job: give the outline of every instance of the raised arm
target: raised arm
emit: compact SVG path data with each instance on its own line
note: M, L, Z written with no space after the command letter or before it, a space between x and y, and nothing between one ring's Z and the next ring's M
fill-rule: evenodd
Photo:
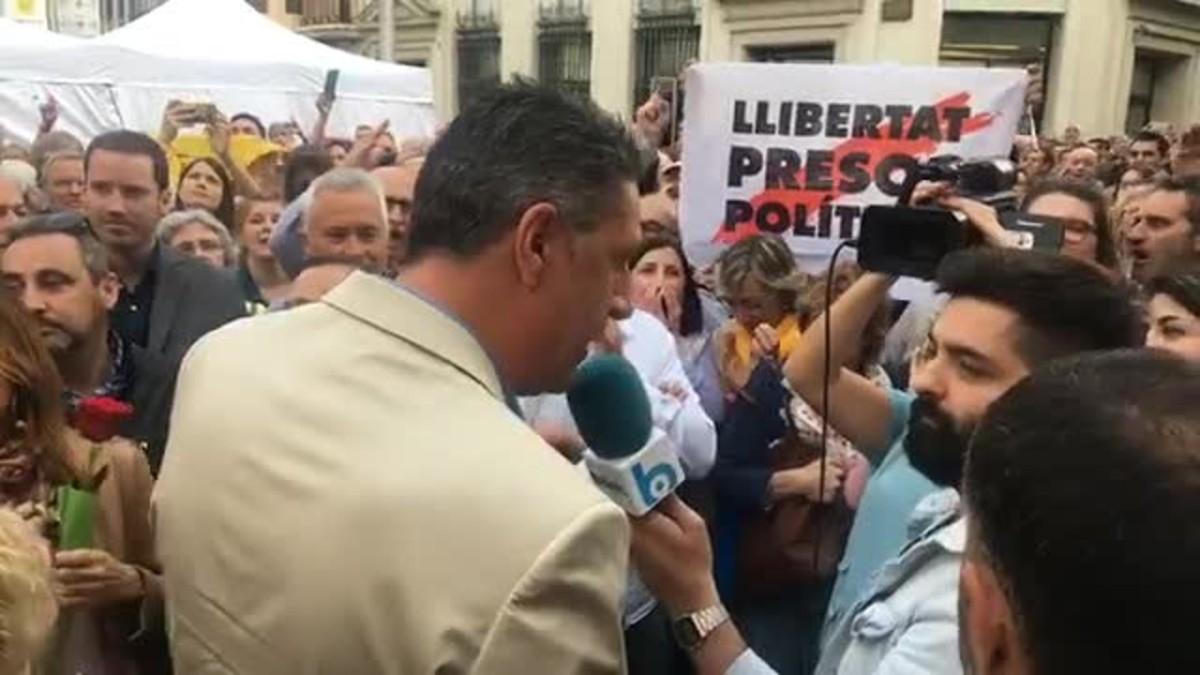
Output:
M333 99L327 96L323 91L316 101L317 119L312 129L310 143L319 146L323 144L326 137L326 130L333 103Z
M241 166L234 160L230 151L230 125L223 114L217 113L214 119L207 124L206 131L210 138L214 151L228 170L239 194L251 198L261 196L261 188L245 167Z
M784 366L784 373L793 390L820 413L825 414L830 424L862 451L880 453L886 450L890 425L891 409L887 392L846 367L861 353L861 338L871 318L885 300L896 279L882 274L868 273L858 279L842 296L805 331L800 342ZM831 405L827 413L823 393L827 343L830 350L830 389ZM825 342L826 321L830 322L830 343Z

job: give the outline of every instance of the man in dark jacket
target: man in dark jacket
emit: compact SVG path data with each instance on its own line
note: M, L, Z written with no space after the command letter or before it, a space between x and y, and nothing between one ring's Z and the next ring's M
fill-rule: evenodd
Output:
M244 303L235 278L200 261L184 257L156 243L155 231L160 218L169 210L170 196L168 163L164 152L157 142L142 133L121 130L101 134L90 143L85 155L86 186L83 209L97 238L107 248L111 270L120 281L119 293L111 311L112 328L125 340L170 364L178 364L192 344L204 334L244 314Z

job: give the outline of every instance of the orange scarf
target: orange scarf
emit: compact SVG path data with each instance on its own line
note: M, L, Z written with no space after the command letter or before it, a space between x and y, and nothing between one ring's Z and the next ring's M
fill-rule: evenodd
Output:
M801 333L796 315L787 315L775 328L779 336L778 358L781 363L785 362L800 341ZM736 362L736 366L748 372L753 368L753 352L752 347L754 340L752 333L739 323L734 326L734 347L732 355Z

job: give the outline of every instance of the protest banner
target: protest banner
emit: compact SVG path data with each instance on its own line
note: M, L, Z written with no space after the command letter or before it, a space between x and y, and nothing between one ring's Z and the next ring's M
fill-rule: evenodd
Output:
M759 231L781 234L803 262L815 263L828 257L839 242L856 236L863 209L870 204L894 204L906 175L924 158L953 154L967 159L1007 157L1023 110L1026 73L1021 70L848 65L723 63L695 65L688 70L685 83L681 233L690 254L702 261L711 260L720 248Z

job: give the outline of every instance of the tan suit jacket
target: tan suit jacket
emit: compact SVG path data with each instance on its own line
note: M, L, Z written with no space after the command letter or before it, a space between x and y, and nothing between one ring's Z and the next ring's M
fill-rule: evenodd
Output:
M306 674L617 673L624 671L618 604L625 578L629 532L624 515L508 409L493 364L466 329L427 303L384 280L357 273L315 305L236 322L203 339L183 362L166 458L155 494L156 544L163 566L176 673Z

